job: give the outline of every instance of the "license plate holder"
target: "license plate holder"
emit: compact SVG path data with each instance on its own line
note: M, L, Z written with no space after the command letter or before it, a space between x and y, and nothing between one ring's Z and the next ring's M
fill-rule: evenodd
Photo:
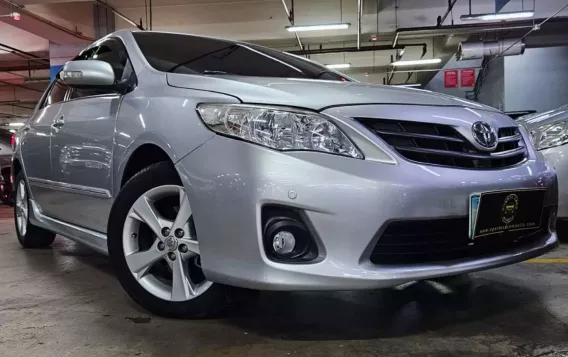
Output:
M542 219L546 189L520 189L516 190L492 191L471 194L469 200L469 238L474 239L485 236L502 234L506 232L528 230L534 230L540 227Z

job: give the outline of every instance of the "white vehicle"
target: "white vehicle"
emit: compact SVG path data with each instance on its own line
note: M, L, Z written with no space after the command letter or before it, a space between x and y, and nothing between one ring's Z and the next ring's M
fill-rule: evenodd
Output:
M557 173L559 194L559 201L557 217L561 223L568 222L568 144L568 113L568 105L564 105L559 108L541 113L531 114L518 118L517 122L527 128L529 132L535 148L543 154L550 165L554 167Z

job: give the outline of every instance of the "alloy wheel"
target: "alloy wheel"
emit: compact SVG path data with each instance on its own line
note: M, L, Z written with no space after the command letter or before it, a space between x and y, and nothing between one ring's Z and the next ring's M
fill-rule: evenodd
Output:
M28 203L26 191L25 184L22 179L17 186L16 199L16 215L17 229L21 236L26 236L28 217Z
M123 229L123 245L126 262L131 273L143 288L155 296L168 301L186 301L197 297L204 293L213 284L203 276L200 264L200 258L199 245L193 223L192 210L185 191L183 187L175 185L166 185L156 187L148 191L138 198L129 210Z

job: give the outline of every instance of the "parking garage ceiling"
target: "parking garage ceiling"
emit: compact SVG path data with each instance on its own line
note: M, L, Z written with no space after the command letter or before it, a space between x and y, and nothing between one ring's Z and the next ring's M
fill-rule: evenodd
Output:
M469 39L494 39L524 35L532 26L531 20L520 23L487 23L463 22L459 16L470 12L468 0L457 0L449 13L447 0L362 0L360 46L362 51L342 51L337 49L357 47L358 29L358 0L294 0L293 5L293 18L296 25L320 24L346 22L352 25L346 30L319 31L299 33L302 50L295 35L285 30L290 24L285 8L292 9L291 0L107 0L107 4L125 17L148 28L150 20L154 30L184 32L253 42L288 51L304 51L313 60L326 64L349 63L351 68L344 70L346 74L363 81L382 83L388 80L390 84L419 82L425 84L456 51L459 42ZM0 17L0 121L11 116L18 119L30 114L34 105L49 82L49 44L86 44L96 37L95 22L93 14L95 1L41 0L0 0L0 15L7 15L16 10L23 15L19 21L9 16ZM567 30L563 17L568 15L568 11L564 10L555 15L555 21L530 36L538 38L526 39L536 47L568 42L565 36L557 35ZM531 1L512 0L501 11L535 10L535 19L546 19L567 4L564 0ZM404 48L403 59L442 58L443 63L393 72L390 62ZM495 0L472 1L472 13L490 13L495 11ZM133 28L133 24L115 16L115 29ZM438 17L448 14L440 27L436 27ZM395 40L399 47L390 49Z

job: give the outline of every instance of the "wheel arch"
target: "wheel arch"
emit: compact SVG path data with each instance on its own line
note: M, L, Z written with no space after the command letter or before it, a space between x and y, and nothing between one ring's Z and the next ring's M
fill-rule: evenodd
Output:
M117 180L117 191L125 185L135 174L148 167L159 162L169 162L174 167L174 161L168 153L159 145L155 143L143 143L132 150L127 159L123 163L120 172L121 172L119 180Z

